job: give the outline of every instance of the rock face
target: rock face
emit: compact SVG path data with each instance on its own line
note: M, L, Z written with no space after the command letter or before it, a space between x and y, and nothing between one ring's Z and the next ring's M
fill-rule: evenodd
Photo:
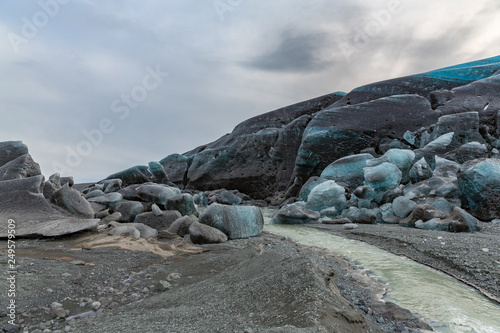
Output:
M217 204L212 204L202 213L199 219L199 222L218 229L228 236L229 239L234 239L247 238L259 235L262 231L264 222L261 210L257 207L253 206L232 206Z
M409 153L406 160L378 160L394 164L402 171L402 183L406 184L410 179L423 180L430 178L429 169L434 169L435 155L460 163L477 158L488 157L492 148L500 149L499 125L500 98L498 92L500 85L500 57L495 57L415 75L369 84L355 89L348 94L336 93L323 96L257 116L241 123L230 133L213 142L183 154L171 154L160 161L169 179L184 189L209 190L224 189L237 190L255 199L266 199L269 203L279 204L289 197L297 196L304 183L313 175L347 184L353 189L363 184L363 159L372 160L368 155L382 155L392 149L404 150ZM154 168L143 166L130 169L111 177L124 179L124 185L152 181ZM413 150L421 164L412 170L408 165L413 166L409 150ZM365 155L354 158L350 156L359 153Z
M500 218L500 159L478 159L463 164L458 174L458 182L461 192L465 195L470 211L478 218L484 220L491 220Z

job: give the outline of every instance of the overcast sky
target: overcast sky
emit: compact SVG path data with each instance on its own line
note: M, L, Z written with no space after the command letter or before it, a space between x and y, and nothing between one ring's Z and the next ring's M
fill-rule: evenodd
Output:
M142 0L54 0L24 1L6 0L0 2L0 141L21 140L28 145L32 156L41 166L46 177L59 170L65 175L73 175L77 181L99 180L114 172L136 165L159 160L172 153L182 153L228 133L242 120L274 109L335 91L347 91L364 84L488 57L500 55L500 3L496 0L347 1L327 0Z

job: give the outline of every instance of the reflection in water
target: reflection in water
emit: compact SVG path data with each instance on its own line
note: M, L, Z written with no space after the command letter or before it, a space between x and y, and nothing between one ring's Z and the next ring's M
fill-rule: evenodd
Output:
M266 224L264 230L271 233L287 237L301 244L324 248L338 254L345 256L356 264L363 266L378 280L389 285L391 289L385 299L399 305L423 316L429 320L429 324L438 332L461 333L465 332L488 333L500 333L500 306L486 298L476 291L453 278L435 270L406 258L395 255L363 242L347 239L324 232L300 226L286 225L272 225Z

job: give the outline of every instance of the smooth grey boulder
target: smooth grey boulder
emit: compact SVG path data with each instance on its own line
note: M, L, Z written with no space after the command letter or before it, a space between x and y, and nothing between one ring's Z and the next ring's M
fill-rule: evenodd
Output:
M200 193L196 193L193 197L194 203L199 206L204 207L208 206L208 199L205 193L201 192Z
M147 202L151 202L161 206L165 205L168 198L170 198L180 194L180 190L177 188L164 185L156 184L146 184L140 186L136 188L137 195L143 200Z
M60 182L62 187L63 186L66 184L68 184L69 187L72 187L74 184L74 180L72 176L69 176L65 177L60 177Z
M41 175L41 170L39 164L35 162L29 154L24 154L9 162L8 162L0 167L0 181L33 177L34 176Z
M479 159L464 163L461 168L458 174L458 186L465 197L469 208L473 215L482 220L490 220L500 218L500 159Z
M127 186L133 184L141 184L151 181L152 175L147 166L137 165L139 166L134 166L128 169L115 173L107 177L106 179L122 179L122 186Z
M129 185L123 188L116 192L121 194L125 200L140 201L141 199L138 194L136 190L138 187L143 186L140 184L132 184L134 185Z
M107 194L102 191L98 189L91 191L84 195L84 198L88 200L89 199L98 197L103 196Z
M353 189L364 184L364 176L363 169L368 166L367 161L375 159L372 155L364 153L366 154L357 154L341 158L335 161L326 167L321 174L321 178L331 180L348 184Z
M128 223L110 222L109 224L113 228L107 233L111 235L116 235L129 234L137 238L147 238L157 236L159 232L155 229L141 223Z
M409 216L399 222L400 225L408 227L415 227L415 223L419 220L426 222L432 219L436 218L443 219L447 217L448 215L438 210L434 207L428 204L423 204L421 205L417 205Z
M374 167L380 165L384 163L389 163L394 165L402 172L402 177L401 181L406 184L409 180L409 172L412 166L416 156L414 152L410 150L406 149L390 149L382 156L378 158L374 159L370 159L366 161L367 167Z
M151 227L159 231L163 230L167 230L172 224L174 221L183 216L177 211L164 211L162 215L158 216L151 212L148 212L137 215L133 223L141 223Z
M362 224L374 224L377 218L376 214L370 209L365 208L349 207L349 208L343 211L341 216L351 221L352 222Z
M54 203L60 207L65 209L70 213L78 217L85 218L93 218L95 213L90 204L77 190L70 188L68 184L65 185L55 191L52 196L51 199Z
M13 160L23 155L28 154L28 147L21 141L7 141L3 142L0 142L0 167Z
M161 209L160 210L159 206L153 203L151 207L151 209L152 213L156 216L161 216L163 213Z
M402 179L402 173L399 168L395 165L387 162L383 162L383 163L373 167L364 168L364 172L365 184L372 187L376 193L376 201L380 201L385 193L397 187L400 183Z
M322 183L326 181L327 181L327 179L315 176L313 176L308 179L304 184L300 190L298 197L298 199L305 202L308 198L309 194L313 188Z
M187 216L183 216L174 221L167 230L168 232L176 234L181 237L183 237L187 234L189 234L189 228L191 224L195 222L191 217Z
M264 222L260 208L253 206L231 206L214 203L205 209L199 218L199 222L216 228L218 229L228 236L229 239L234 239L247 238L259 235L262 231Z
M220 230L210 226L197 222L193 222L189 228L189 233L191 241L195 244L205 244L222 243L228 240L228 237Z
M353 192L353 194L356 198L370 201L376 198L376 194L375 190L370 186L365 185L357 187Z
M233 193L227 190L222 190L218 195L216 199L217 202L221 204L228 205L237 205L241 204L243 200L239 197Z
M117 212L121 214L120 222L132 222L135 220L136 216L144 212L144 207L141 202L124 200L120 202L118 202L115 206L114 211Z
M339 185L334 181L328 180L322 183L321 183L312 189L308 196L306 204L307 209L319 212L325 208L334 207L340 212L345 208L347 201L345 195L345 188Z
M413 183L417 183L432 177L433 173L432 169L431 168L423 156L421 159L414 163L409 172L410 181Z
M123 196L120 194L116 192L112 193L109 193L102 196L94 197L87 200L90 202L92 202L107 205L114 206L119 202L123 200Z
M104 185L104 193L107 193L116 192L120 190L122 186L122 180L120 179L111 179L107 180L104 180L100 182Z
M170 197L166 200L165 207L166 210L175 210L179 211L183 215L191 215L198 216L198 212L196 207L194 203L193 196L187 193L183 193Z
M119 212L115 212L106 216L101 219L101 224L106 224L112 222L120 222L122 219L122 214ZM96 216L97 218L97 215Z
M392 203L392 210L394 214L395 215L399 217L404 218L408 216L413 210L417 204L413 201L403 196L396 198Z
M313 211L299 206L295 204L290 204L284 206L274 214L270 222L272 224L305 224L313 222L317 222L322 215L316 211Z

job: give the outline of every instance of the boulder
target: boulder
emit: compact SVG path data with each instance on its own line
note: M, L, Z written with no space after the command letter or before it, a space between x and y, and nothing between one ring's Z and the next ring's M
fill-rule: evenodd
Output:
M357 154L341 158L335 161L326 167L321 174L321 178L331 180L348 184L351 189L363 185L364 180L364 174L363 169L368 166L367 161L375 159L372 155L364 153L366 154Z
M114 222L118 222L122 221L122 214L119 212L115 212L106 216L101 219L101 224L107 224L114 221ZM98 217L97 215L96 213L96 217Z
M39 164L35 162L29 154L24 154L8 162L0 167L0 181L33 177L34 176L41 175L41 170Z
M197 222L193 222L189 228L189 233L191 241L195 244L206 244L221 243L227 241L228 237L220 230L210 226Z
M95 213L90 204L77 190L70 188L68 184L65 185L55 191L51 197L53 202L60 207L64 208L66 210L70 213L78 217L85 218L93 218Z
M295 204L290 204L285 206L284 206L274 214L270 222L272 224L305 224L313 222L318 222L318 220L321 216L320 213L301 207Z
M142 184L148 182L152 179L152 175L147 166L138 165L122 171L112 174L105 179L121 179L123 187L133 184Z
M377 218L376 214L370 209L353 207L348 208L342 212L342 218L346 218L352 222L362 224L374 224Z
M375 191L377 195L375 199L380 202L385 193L395 188L399 185L402 178L402 173L396 165L386 162L383 163L376 166L364 168L364 172L365 184L372 187Z
M103 196L107 194L102 191L98 189L94 189L96 190L93 190L84 195L84 198L88 200L89 199L98 197Z
M452 178L457 178L457 174L461 167L459 163L436 156L435 159L435 168L433 172L433 175L437 177Z
M169 179L162 165L158 162L153 161L148 163L148 168L152 176L151 181L155 183L164 184L172 186L175 186Z
M121 213L121 218L118 220L121 222L132 222L135 220L136 216L144 212L144 208L141 202L124 200L120 202L118 202L115 206L114 211L117 212Z
M464 210L456 206L450 216L443 220L443 223L448 223L448 231L453 232L474 232L479 230L479 221L475 217L468 213Z
M380 165L384 163L389 163L394 165L401 171L402 175L402 182L406 184L409 180L409 172L414 162L415 157L415 153L413 151L406 149L389 149L384 155L379 158L375 159L367 160L366 163L368 167L372 167Z
M489 153L486 145L478 142L469 142L453 150L446 153L445 157L458 163L463 163L472 160L482 158L487 158Z
M110 222L109 225L113 228L107 234L114 235L118 235L129 234L136 238L147 238L157 236L159 232L155 229L141 223L126 223Z
M120 190L122 186L122 180L120 179L111 179L107 180L104 180L100 182L104 185L104 193L107 193L116 192Z
M392 210L394 214L395 215L399 217L404 218L408 216L413 210L417 204L413 201L403 196L402 196L395 199L392 204Z
M187 174L187 171L192 162L193 158L191 158L178 154L171 154L166 157L159 162L162 165L169 180L178 186L185 186L185 178Z
M151 227L159 231L162 230L167 230L172 224L175 221L182 216L178 211L164 211L162 215L158 216L151 212L148 212L137 215L133 223L141 223Z
M466 200L469 208L474 216L482 220L490 220L500 218L500 159L479 159L464 163L461 168L458 174L458 185Z
M205 193L201 192L200 193L196 193L193 197L193 200L195 204L199 206L204 207L208 206L208 199Z
M216 202L226 205L237 205L241 204L243 200L239 197L233 193L227 190L222 190L218 195L216 199Z
M174 221L167 230L168 232L176 234L181 237L183 237L187 234L189 234L189 228L193 222L195 222L191 217L187 216L183 216Z
M313 188L309 194L306 204L306 208L318 212L326 208L334 207L340 212L345 208L347 200L346 200L344 187L338 185L335 181L328 180Z
M92 203L92 202L101 204L106 205L114 206L119 202L123 200L123 196L119 193L115 192L113 193L109 193L102 196L94 197L87 200Z
M427 204L417 205L409 216L399 222L399 224L408 227L415 227L415 223L420 220L426 222L432 219L438 218L439 219L443 219L447 217L447 214L438 210L432 206Z
M423 156L421 159L414 163L409 172L410 180L413 183L417 183L432 177L433 173L432 169L431 168Z
M193 196L187 193L183 193L170 197L166 200L165 209L168 210L174 210L178 211L183 215L191 215L198 216L198 212L196 207L194 203Z
M19 157L23 155L28 154L28 147L21 141L7 141L3 142L0 142L0 167L11 161L12 161Z
M308 179L305 183L300 190L298 197L298 199L305 202L308 198L309 194L313 188L322 183L326 181L327 181L327 179L319 177L313 176Z
M164 185L156 184L146 184L140 186L136 188L137 195L143 200L148 202L152 202L162 206L166 204L167 199L175 196L180 194L180 189Z
M227 235L229 239L236 239L252 237L261 234L263 227L263 217L260 208L253 206L233 206L217 204L216 203L209 206L201 215L198 222L217 228Z
M141 199L137 193L136 189L141 186L143 185L139 184L132 184L134 185L129 185L119 190L117 193L121 194L125 200L140 201Z

